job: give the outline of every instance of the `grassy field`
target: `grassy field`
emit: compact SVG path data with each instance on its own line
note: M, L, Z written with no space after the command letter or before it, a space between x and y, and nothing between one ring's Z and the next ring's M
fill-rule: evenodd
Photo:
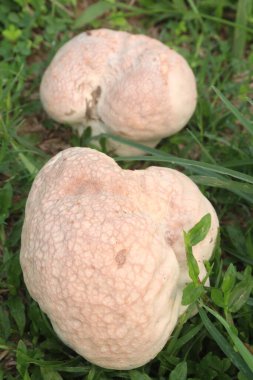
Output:
M49 380L74 379L187 380L206 380L253 379L253 279L252 275L253 253L253 125L252 121L253 99L253 5L251 0L160 0L119 1L111 0L98 2L71 0L2 0L0 4L0 236L0 379ZM200 312L192 319L182 318L165 348L154 360L142 368L129 371L104 370L88 363L59 341L46 317L28 294L24 285L19 261L20 239L26 199L36 173L52 155L69 146L93 146L88 130L81 138L74 135L70 127L58 124L49 119L41 108L38 91L42 74L57 49L72 36L84 30L102 27L146 34L156 38L178 51L188 60L196 75L199 95L197 109L187 128L176 135L162 141L157 149L151 150L145 155L126 160L118 159L122 167L145 167L152 164L180 169L195 181L214 206L220 219L221 235L213 260L209 266L211 287L195 290L202 285L193 280L193 285L187 291L187 302L198 306ZM106 136L101 141L101 149L106 152Z

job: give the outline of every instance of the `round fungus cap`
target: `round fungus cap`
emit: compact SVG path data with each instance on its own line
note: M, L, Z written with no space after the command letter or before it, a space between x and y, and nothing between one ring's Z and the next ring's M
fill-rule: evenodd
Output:
M177 132L185 126L195 110L197 96L195 79L193 73L185 59L180 55L159 41L143 35L135 35L124 32L103 29L99 29L79 34L60 48L45 72L41 83L40 92L42 104L49 115L54 119L60 122L70 124L81 133L88 125L92 128L94 135L104 132L109 132L149 146L155 146L161 139ZM134 148L114 142L111 146L117 154L134 154Z
M98 151L86 148L70 148L58 154L45 165L35 179L27 201L20 258L25 282L31 295L49 317L58 336L69 346L89 361L106 368L129 369L141 366L154 358L167 342L180 316L185 309L181 304L182 290L189 280L182 232L189 230L207 213L211 214L211 227L206 238L192 249L200 268L200 280L206 275L204 260L210 259L214 246L218 228L217 216L212 206L190 179L176 170L156 167L134 171L121 169L113 159Z

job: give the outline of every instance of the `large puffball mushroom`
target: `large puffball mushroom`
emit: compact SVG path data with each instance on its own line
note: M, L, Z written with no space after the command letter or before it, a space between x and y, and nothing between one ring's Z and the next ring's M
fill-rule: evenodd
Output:
M60 122L70 124L81 133L87 126L91 126L94 136L103 132L109 132L152 147L156 145L161 139L177 132L185 126L195 110L197 96L195 79L193 73L185 59L180 55L157 40L143 35L135 35L124 32L103 29L81 33L72 39L60 48L45 72L41 83L40 94L42 103L47 113L54 119ZM125 145L111 142L111 147L116 153L129 155L135 153L135 149Z
M86 148L71 148L59 153L44 166L35 179L27 201L24 224L22 232L21 263L25 282L31 295L49 317L58 336L69 346L89 361L106 368L129 369L141 366L151 360L165 345L185 307L181 306L182 290L189 280L182 232L189 230L207 213L211 214L211 227L206 238L192 249L200 268L200 279L205 278L206 272L203 261L210 258L214 247L218 226L217 216L211 204L190 179L176 170L156 167L134 171L121 169L113 159L98 151Z

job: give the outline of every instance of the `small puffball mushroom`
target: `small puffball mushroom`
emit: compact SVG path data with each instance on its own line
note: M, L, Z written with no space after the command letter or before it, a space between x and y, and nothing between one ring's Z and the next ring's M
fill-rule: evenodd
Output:
M193 73L185 59L180 55L157 40L143 35L133 35L129 33L103 29L81 33L62 46L45 72L41 83L40 94L42 103L47 113L55 120L72 125L81 134L87 126L91 126L94 135L107 132L153 147L163 138L171 135L182 129L187 123L195 109L197 96L195 79ZM111 147L116 153L128 155L136 153L136 149L122 144L111 142Z
M179 317L186 308L181 305L182 291L189 279L182 230L188 231L207 213L211 214L211 227L206 238L192 249L200 268L200 280L206 276L204 261L210 258L214 247L218 228L218 219L211 204L188 177L175 170L157 167L134 171L121 169L113 159L98 151L86 148L70 148L59 153L44 166L35 179L27 201L20 258L25 282L31 295L49 317L58 336L69 346L89 361L106 368L127 369L139 367L154 358L167 342Z

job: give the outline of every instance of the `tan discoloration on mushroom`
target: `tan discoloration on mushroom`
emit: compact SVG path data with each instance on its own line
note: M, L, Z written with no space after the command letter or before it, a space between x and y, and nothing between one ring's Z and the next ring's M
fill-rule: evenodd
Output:
M190 230L208 211L212 218L212 226L205 240L194 247L194 254L200 266L200 280L207 274L202 260L210 258L217 232L218 222L214 209L192 181L182 174L172 169L153 167L137 171L123 170L109 157L94 150L83 148L71 148L60 153L48 162L36 177L27 201L25 221L22 233L21 262L26 284L31 295L49 317L57 334L64 342L90 361L107 368L128 369L140 366L152 359L164 346L171 334L179 316L185 309L181 305L182 289L189 280L183 240L183 230Z
M60 122L68 123L82 132L85 127L91 126L95 135L103 132L110 132L150 146L155 146L161 139L177 132L185 126L195 109L197 96L194 76L189 66L183 57L157 40L141 35L133 35L123 32L102 29L93 31L89 34L83 33L75 37L61 48L56 55L43 76L40 92L42 104L49 115ZM111 141L111 147L119 154L131 154L137 150ZM93 95L98 87L101 92L94 103Z
M126 257L127 251L124 249L120 250L116 255L115 260L117 264L119 267L123 266L126 260Z

